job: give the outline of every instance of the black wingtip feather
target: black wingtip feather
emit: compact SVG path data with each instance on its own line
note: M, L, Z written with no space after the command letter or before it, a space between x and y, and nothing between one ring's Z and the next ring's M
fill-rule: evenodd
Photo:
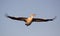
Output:
M14 19L14 17L10 16L7 15L9 14L5 14L5 15L7 18Z
M56 19L56 16L52 19L48 19L45 21L54 21L52 20Z

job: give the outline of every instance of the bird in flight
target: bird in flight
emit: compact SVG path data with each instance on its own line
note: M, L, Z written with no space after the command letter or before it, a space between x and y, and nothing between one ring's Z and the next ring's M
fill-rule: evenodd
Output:
M6 15L6 17L10 18L11 19L20 21L24 21L26 26L32 25L30 24L33 22L43 22L52 21L57 17L55 17L51 19L47 19L39 18L35 18L33 17L37 14L31 14L30 17L26 18L28 17L15 17Z

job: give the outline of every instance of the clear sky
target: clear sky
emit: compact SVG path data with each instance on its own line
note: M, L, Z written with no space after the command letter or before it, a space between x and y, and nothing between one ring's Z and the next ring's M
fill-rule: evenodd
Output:
M0 36L60 36L60 0L0 0ZM26 17L30 17L28 16L32 13L36 14L36 16L34 17L41 18L54 18L56 15L57 17L54 21L46 22L41 22L37 23L39 22L34 22L29 26L27 27L23 21L15 21L10 19L5 16L5 14L7 14L11 16L15 16L22 17L20 16Z

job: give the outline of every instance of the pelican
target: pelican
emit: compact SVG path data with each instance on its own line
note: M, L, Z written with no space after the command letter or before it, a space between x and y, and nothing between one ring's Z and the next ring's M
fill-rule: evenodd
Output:
M33 17L37 14L31 14L30 17L26 18L28 17L15 17L6 15L6 17L7 17L14 20L24 21L26 26L32 25L30 24L33 22L43 22L52 21L57 17L55 17L51 19L47 19L39 18L35 18Z

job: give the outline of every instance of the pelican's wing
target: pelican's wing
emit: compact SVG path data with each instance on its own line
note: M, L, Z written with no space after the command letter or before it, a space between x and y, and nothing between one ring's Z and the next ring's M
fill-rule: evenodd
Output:
M33 18L32 22L44 22L48 21L52 21L57 17L52 18L54 19L45 19L37 18Z
M14 20L25 21L25 19L28 19L24 17L18 17L6 16L9 18Z

